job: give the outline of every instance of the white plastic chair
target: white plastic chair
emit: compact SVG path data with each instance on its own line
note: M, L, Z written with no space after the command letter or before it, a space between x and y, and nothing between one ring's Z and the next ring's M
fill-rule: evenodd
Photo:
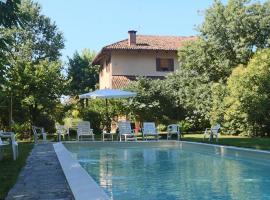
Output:
M144 121L142 130L143 136L143 140L147 140L147 136L154 136L154 137L157 141L159 138L158 130L157 129L154 122L145 122Z
M19 154L18 148L18 144L15 139L15 134L12 132L6 132L0 131L0 161L2 158L2 150L1 146L8 145L8 143L4 143L1 138L8 138L10 139L10 143L12 148L13 156L13 160L16 160L18 158Z
M216 137L216 142L218 141L219 133L221 126L220 124L217 124L211 128L206 128L205 132L204 133L204 139L202 140L205 140L206 136L210 135L209 136L209 141L214 137Z
M177 135L177 139L179 140L181 139L181 135L180 126L176 124L171 124L167 126L167 140L170 138L172 138L172 135L175 134Z
M77 139L79 142L81 137L81 141L85 136L87 137L91 137L93 141L95 140L94 136L93 129L90 128L90 122L88 121L81 121L78 123L77 132Z
M122 137L124 137L124 141L130 140L134 140L136 141L137 139L135 133L134 135L134 130L131 129L131 123L128 121L119 121L118 124L119 133L119 137L120 141L122 141Z
M32 130L34 134L34 140L36 144L38 141L38 137L41 136L42 136L43 142L46 142L47 141L46 136L47 138L47 133L45 131L43 127L32 126Z
M65 141L65 135L68 135L68 139L69 137L70 139L69 134L68 128L67 128L63 125L56 124L56 132L58 137L58 141L61 141L61 135Z
M78 123L78 121L74 121L72 120L70 125L65 127L67 127L67 133L69 137L70 135L70 131L72 130L76 130L77 131L79 121Z

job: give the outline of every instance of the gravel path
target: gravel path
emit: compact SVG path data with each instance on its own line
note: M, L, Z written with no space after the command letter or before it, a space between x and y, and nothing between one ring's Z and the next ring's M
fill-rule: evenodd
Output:
M51 142L46 144L39 144L35 146L28 158L26 165L22 170L20 174L17 182L13 188L9 192L5 200L12 200L16 199L21 200L72 200L74 199L70 189L67 183L61 167Z

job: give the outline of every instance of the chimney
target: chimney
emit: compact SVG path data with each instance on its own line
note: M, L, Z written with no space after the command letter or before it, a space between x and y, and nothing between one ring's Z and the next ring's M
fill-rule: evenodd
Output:
M136 32L138 31L133 30L129 30L131 31L128 31L129 36L128 40L129 46L134 45L136 45Z

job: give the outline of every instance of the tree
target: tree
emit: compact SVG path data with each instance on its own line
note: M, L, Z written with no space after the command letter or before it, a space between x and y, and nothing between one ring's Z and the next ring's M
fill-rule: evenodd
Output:
M177 120L184 116L183 115L182 109L177 107L177 105L172 97L170 88L165 84L163 80L153 80L141 77L137 81L133 82L128 86L128 90L136 92L138 95L125 103L124 108L134 116L136 120L142 121L154 121L160 123L166 123L171 120Z
M0 2L0 85L4 84L4 73L5 67L4 65L6 61L5 54L4 52L7 51L7 47L11 42L9 38L4 36L4 31L6 28L10 28L11 26L15 26L19 25L19 21L22 25L22 22L20 22L18 16L20 0L7 0L5 3L1 1ZM1 99L1 95L0 93L0 97Z
M64 46L64 41L62 33L58 29L56 25L47 17L41 14L41 10L39 4L35 3L30 0L24 0L19 7L18 17L27 23L22 27L14 26L2 30L4 36L8 38L12 41L5 52L5 56L6 58L4 74L5 82L0 86L2 91L5 93L5 98L13 96L14 117L15 121L20 123L29 122L38 125L53 127L54 114L54 110L60 102L60 97L63 92L63 88L65 85L65 79L62 73L62 65L59 59L61 52ZM1 118L5 118L5 116L1 116ZM6 113L7 111L2 112Z
M225 84L232 71L237 65L242 64L246 65L256 51L262 49L269 47L270 37L269 15L270 7L270 2L260 3L252 3L248 0L229 0L226 6L220 0L216 0L212 6L205 11L205 20L199 28L199 35L197 40L189 42L179 50L179 57L180 67L179 72L174 73L174 78L181 80L181 86L179 90L179 96L184 91L186 101L183 101L184 107L189 109L188 117L193 119L195 123L199 124L203 119L210 122L213 103L212 89L215 83Z
M258 49L268 48L270 43L269 39L270 31L269 23L270 17L269 13L270 9L270 2L268 1L262 4L258 2L252 4L250 0L229 0L227 5L223 5L220 0L216 0L212 7L206 10L205 20L200 29L201 37L215 48L221 60L227 60L229 68L233 68L239 64L246 64L253 55L255 50Z
M1 1L0 2L0 26L6 27L10 27L14 25L17 25L19 21L18 15L19 9L19 5L21 1L19 0L7 0L5 3Z
M234 69L232 75L229 77L227 87L228 94L225 98L224 104L225 104L224 120L232 127L240 132L248 133L250 135L264 135L264 133L270 133L270 70L270 49L265 49L267 50L258 51L255 55L250 61L247 66L241 65Z
M91 52L89 49L84 49L80 55L78 52L74 52L73 58L69 58L68 67L68 80L69 78L68 92L69 94L74 96L91 91L91 90L95 90L97 84L99 79L99 67L95 65L92 65L92 62L95 56L95 52Z
M168 75L165 80L166 90L171 92L171 99L174 99L175 108L174 110L182 114L181 120L185 119L189 124L190 122L192 130L197 130L209 125L209 113L211 110L212 105L211 86L212 82L209 82L209 78L205 75L198 76L197 72L190 70L179 70L176 72Z

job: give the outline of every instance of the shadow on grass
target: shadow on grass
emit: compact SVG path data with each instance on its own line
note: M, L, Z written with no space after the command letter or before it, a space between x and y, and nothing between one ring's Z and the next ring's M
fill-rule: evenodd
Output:
M3 200L13 185L15 184L21 169L25 164L28 156L33 147L33 143L27 143L23 142L25 143L19 143L19 158L15 161L13 161L11 146L10 145L6 146L5 146L3 150L4 154L3 160L0 161L0 184L1 182L0 191L0 200Z

